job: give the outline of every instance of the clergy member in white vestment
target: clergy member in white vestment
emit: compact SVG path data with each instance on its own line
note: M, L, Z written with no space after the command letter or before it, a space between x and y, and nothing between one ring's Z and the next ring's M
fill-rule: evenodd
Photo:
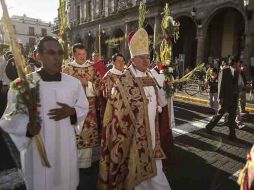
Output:
M88 111L88 102L81 84L79 80L71 76L61 73L61 68L63 60L63 51L57 39L49 36L46 36L39 41L38 46L39 57L42 63L43 67L40 71L31 74L34 81L39 81L39 88L40 104L39 111L41 120L40 124L41 128L40 133L44 143L48 159L51 166L50 168L42 166L40 157L34 140L28 129L29 118L27 114L23 113L17 113L10 116L9 114L16 110L15 104L17 101L16 91L10 89L8 96L8 105L4 115L0 121L0 127L9 134L20 151L22 167L24 174L28 190L76 190L79 181L78 168L77 152L75 134L79 133L83 123Z
M110 98L111 93L112 89L116 82L120 77L122 75L125 68L125 61L124 56L120 53L115 53L112 57L112 61L113 67L106 73L102 79L101 90L102 94L101 95L101 101L102 109L101 107L102 112L102 116L104 116L106 105L108 98Z

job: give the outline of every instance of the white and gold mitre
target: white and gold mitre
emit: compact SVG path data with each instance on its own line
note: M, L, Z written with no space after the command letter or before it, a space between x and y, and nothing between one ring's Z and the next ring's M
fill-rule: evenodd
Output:
M133 33L130 34L128 38L130 54L132 59L135 56L147 54L149 54L149 41L148 34L145 29L141 28L133 34Z

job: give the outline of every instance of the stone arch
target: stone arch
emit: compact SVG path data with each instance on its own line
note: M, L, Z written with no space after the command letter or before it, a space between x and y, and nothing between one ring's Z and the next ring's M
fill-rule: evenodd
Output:
M153 60L153 56L154 52L153 47L153 40L154 30L152 26L148 23L144 25L145 27L145 29L148 34L150 43L149 42L149 47L150 59Z
M95 38L94 38L92 33L91 32L87 32L89 33L86 33L85 38L85 42L84 44L87 50L87 59L90 59L91 57L91 55L94 50L94 42Z
M240 4L235 4L234 2L234 4L231 2L225 2L227 3L219 4L211 9L208 10L206 15L202 21L203 25L203 27L205 27L206 28L209 24L213 18L218 12L219 11L226 8L230 8L234 9L239 12L244 19L244 23L247 23L248 22L245 12L244 14L244 10L238 5ZM247 26L248 25L245 25L245 31Z
M146 23L148 24L145 24L145 29L149 36L150 37L151 35L152 37L154 33L153 28L150 24Z
M246 17L243 13L241 9L233 4L224 4L223 6L217 7L210 12L207 17L203 22L204 29L206 34L205 37L205 60L209 63L213 64L213 60L217 58L222 59L220 58L226 57L229 55L234 55L238 56L243 57L243 54L245 42L244 36L246 29Z
M74 39L74 43L83 43L83 39L81 37L80 33L77 33L77 34Z
M179 55L182 54L181 57L184 57L184 66L181 65L181 67L188 68L186 67L193 68L194 68L196 64L197 44L196 36L197 32L197 28L195 23L193 19L190 16L186 15L182 15L178 17L176 17L176 20L180 22L180 32L179 30L180 36L178 40L177 40L175 44L173 44L173 58L179 58ZM181 71L183 71L183 68L180 68Z
M107 52L108 54L107 46L106 42L108 38L108 33L107 35L106 31L103 30L101 33L101 53L104 58L107 58Z
M113 39L115 39L115 42L110 44L109 43L109 47L113 48L112 49L112 52L113 54L119 52L124 52L124 46L125 38L125 34L121 28L116 28L115 31L114 29L111 37L111 41Z

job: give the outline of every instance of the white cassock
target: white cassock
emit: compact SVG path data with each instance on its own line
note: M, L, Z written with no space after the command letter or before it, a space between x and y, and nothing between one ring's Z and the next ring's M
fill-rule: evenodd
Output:
M61 81L52 81L50 82L42 81L38 73L32 73L34 80L39 80L40 100L41 107L39 108L41 120L41 129L40 134L43 140L51 168L49 168L42 166L41 162L35 142L33 138L28 138L25 136L27 131L26 127L29 120L28 116L25 114L16 114L11 116L10 118L2 117L0 121L0 126L4 131L8 132L16 145L20 151L22 167L27 185L29 190L76 190L79 180L75 132L79 133L88 111L88 102L81 84L79 80L63 73ZM70 120L70 116L57 122L49 118L48 113L50 109L58 108L59 106L55 102L59 102L67 104L72 107L75 108L78 121L76 125L71 125ZM10 90L8 96L8 105L5 114L11 113L15 108L16 96L15 91Z
M166 177L162 169L162 161L160 160L156 160L157 175L156 176L144 181L135 187L135 190L169 190L171 189ZM148 111L150 128L152 140L152 145L154 150L155 146L155 120L157 108L157 100L154 87L152 86L146 86L148 87L144 87L144 91L149 101L148 104ZM147 74L134 69L133 66L129 66L132 72L137 77L145 77L148 75Z

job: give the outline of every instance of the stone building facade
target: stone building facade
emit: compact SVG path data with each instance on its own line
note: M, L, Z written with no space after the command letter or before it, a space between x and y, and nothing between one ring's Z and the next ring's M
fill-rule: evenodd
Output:
M49 23L45 22L40 19L28 17L26 15L20 16L14 15L11 17L11 21L13 25L15 34L18 42L22 44L23 44L27 54L29 50L34 48L34 46L39 38L46 35L54 35L52 32L52 28L51 23ZM2 27L4 25L0 24L0 43L8 44L9 43L6 35Z
M156 48L158 48L160 39L161 27L160 29L161 15L165 3L169 3L173 17L180 22L180 37L173 49L174 57L178 57L179 55L184 55L185 67L193 68L197 63L204 62L209 62L216 58L220 59L229 55L236 55L240 56L245 65L250 66L254 56L254 0L249 0L248 6L244 6L244 0L166 0L143 0L146 5L149 12L146 18L145 27L151 39L151 47L153 42L154 28L156 35ZM141 0L68 0L67 7L67 12L70 25L70 29L69 33L72 43L81 42L85 44L90 54L94 50L98 50L99 38L101 39L101 51L103 56L109 57L114 53L119 51L125 54L126 58L129 58L128 47L126 37L128 33L138 28L138 7Z

